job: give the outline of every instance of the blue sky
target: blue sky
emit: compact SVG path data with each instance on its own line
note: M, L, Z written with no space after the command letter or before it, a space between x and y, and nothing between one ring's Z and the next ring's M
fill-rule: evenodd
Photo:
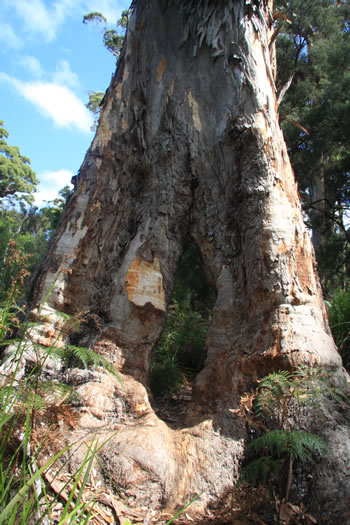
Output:
M82 23L83 15L96 10L105 15L112 27L124 9L129 8L130 0L1 0L0 19L0 117L9 133L8 143L19 147L22 154L30 158L32 167L41 182L36 204L55 198L59 189L69 182L72 176L78 171L93 137L91 130L92 116L85 107L90 90L103 91L107 88L116 65L115 57L104 48L102 42L102 28L92 23L86 25Z

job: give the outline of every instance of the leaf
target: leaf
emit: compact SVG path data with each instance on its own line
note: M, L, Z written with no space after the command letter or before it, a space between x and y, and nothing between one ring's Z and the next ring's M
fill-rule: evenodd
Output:
M288 524L289 523L295 518L296 514L296 513L289 503L282 503L280 507L280 510L279 515L280 519L284 521Z

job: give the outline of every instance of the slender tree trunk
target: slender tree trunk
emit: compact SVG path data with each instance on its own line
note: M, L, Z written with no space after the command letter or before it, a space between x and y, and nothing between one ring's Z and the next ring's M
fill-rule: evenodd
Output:
M299 363L318 364L341 375L341 362L327 326L310 240L303 224L299 197L277 118L275 88L269 50L271 2L238 0L194 1L136 0L116 73L106 94L97 133L79 172L75 191L33 289L32 302L39 305L55 282L43 312L49 315L35 337L44 344L50 329L59 325L58 312L88 316L97 321L83 324L74 342L91 346L112 359L124 376L125 390L109 376L93 373L83 381L69 371L85 401L78 434L98 428L107 434L117 427L119 431L102 456L109 473L137 506L173 508L205 489L202 504L219 497L237 481L246 435L244 422L227 409L237 407L241 396L258 378L275 369L293 367ZM177 264L189 237L199 246L207 276L218 292L206 344L207 358L203 371L196 377L185 427L174 431L158 418L151 407L148 387L152 350L164 327Z
M319 176L314 179L312 194L313 209L311 214L312 232L312 241L316 254L325 236L326 222L326 201L325 188L324 165L324 154L322 151L320 159L320 171Z

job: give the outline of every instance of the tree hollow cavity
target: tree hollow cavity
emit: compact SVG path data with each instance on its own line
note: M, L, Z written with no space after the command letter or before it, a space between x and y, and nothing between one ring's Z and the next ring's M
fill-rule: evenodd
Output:
M205 344L216 298L215 288L209 284L203 265L199 248L194 242L188 242L179 262L175 277L172 297L168 309L168 316L166 324L161 336L153 352L150 382L150 386L154 401L154 407L160 418L173 422L175 418L170 416L173 410L176 420L179 415L179 404L184 405L191 399L192 383L197 374L203 369L206 356Z

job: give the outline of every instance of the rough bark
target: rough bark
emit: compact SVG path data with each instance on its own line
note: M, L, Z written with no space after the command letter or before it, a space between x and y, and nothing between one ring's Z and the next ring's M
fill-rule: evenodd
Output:
M47 316L34 337L48 346L60 322L57 312L88 316L96 322L83 323L73 342L94 347L114 362L123 375L125 389L109 375L91 371L83 374L71 369L66 374L84 399L79 426L71 435L98 431L105 435L119 428L102 457L107 470L128 497L129 505L172 509L204 490L200 505L216 500L237 481L246 435L244 422L227 409L237 407L241 395L255 384L256 379L275 369L293 367L299 363L318 364L341 376L343 366L330 334L315 269L311 243L303 223L299 197L276 114L276 95L269 49L271 3L260 1L193 1L137 0L129 24L126 40L117 69L106 94L97 132L80 170L74 192L50 250L34 285L32 300L37 306L49 295L43 311ZM152 350L164 327L176 267L188 237L199 245L207 276L218 292L206 345L207 357L204 369L196 378L184 428L172 430L154 414L148 386Z

